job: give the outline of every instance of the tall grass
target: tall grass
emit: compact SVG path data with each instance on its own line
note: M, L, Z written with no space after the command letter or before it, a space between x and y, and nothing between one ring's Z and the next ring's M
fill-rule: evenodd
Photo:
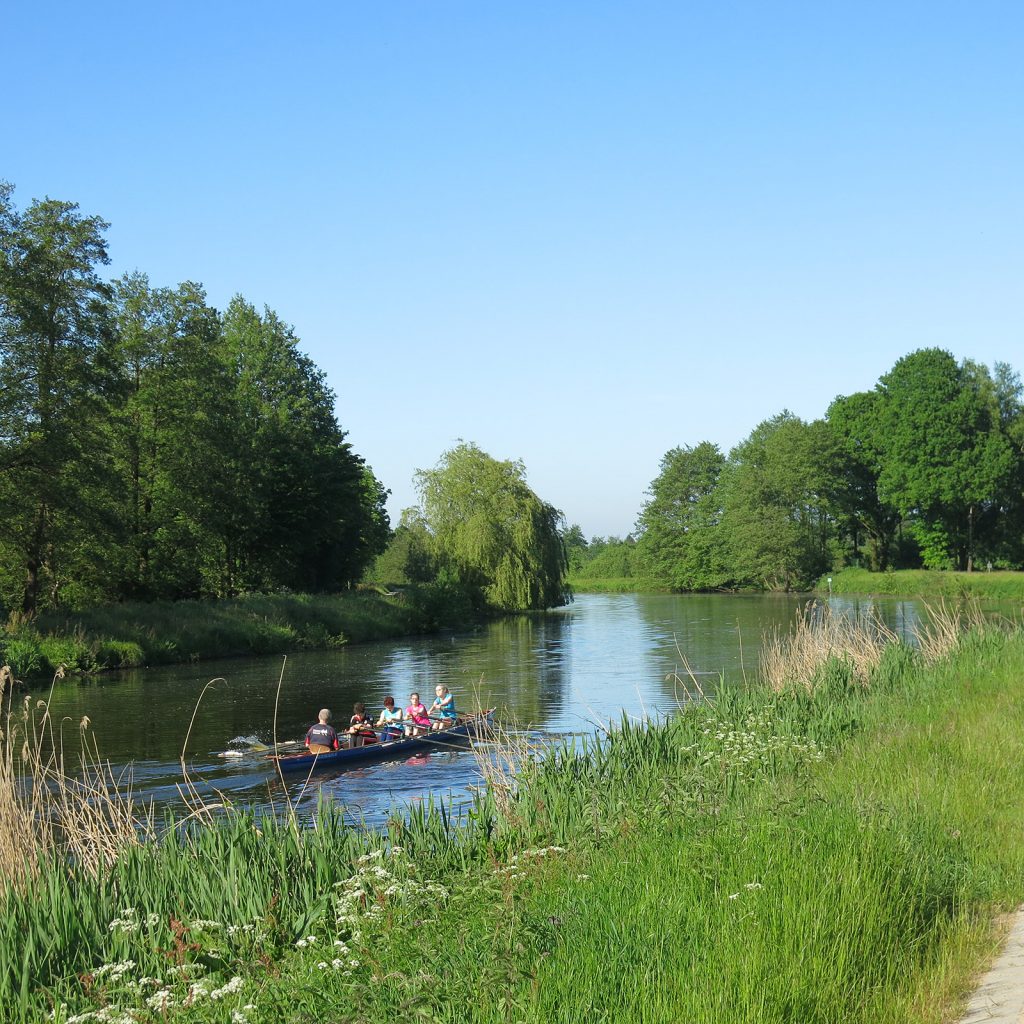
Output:
M68 857L93 878L116 861L125 848L141 843L149 832L145 816L139 813L131 791L130 777L115 777L108 763L103 761L93 740L85 735L90 727L87 718L73 725L83 734L78 763L70 769L65 765L63 745L64 722L53 723L47 701L26 697L16 705L13 692L8 688L6 700L0 699L2 730L0 737L0 882L22 887L35 878L54 857Z
M1006 628L959 634L944 654L890 642L857 680L854 653L833 644L809 686L794 668L785 687L721 692L713 702L695 699L663 722L624 721L605 734L540 750L499 749L491 782L461 814L442 801L393 817L386 834L366 833L334 807L322 806L312 829L232 811L211 824L166 822L161 841L128 846L97 873L46 848L30 878L0 899L0 944L9 968L0 977L0 1004L14 1022L103 1012L107 1021L305 1021L334 1006L340 1020L753 1022L776 1021L925 1022L947 1019L979 956L991 947L990 910L1024 898L1023 778L1010 768L1024 758L1024 635ZM841 680L828 666L847 665Z
M826 672L830 671L858 685L866 685L887 647L899 641L899 637L874 614L855 616L835 613L827 606L811 601L798 614L792 629L784 633L777 629L764 639L760 656L761 678L776 692L795 686L811 689L822 681Z

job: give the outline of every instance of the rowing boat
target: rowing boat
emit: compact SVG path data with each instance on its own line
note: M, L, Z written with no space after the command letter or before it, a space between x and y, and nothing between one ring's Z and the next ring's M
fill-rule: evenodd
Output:
M446 729L429 732L421 736L403 738L387 742L377 742L361 746L315 754L305 751L293 754L268 754L267 758L275 762L282 771L312 770L330 767L341 767L410 756L429 752L433 750L464 746L471 740L485 735L490 729L493 722L494 708L475 715L460 715L456 725Z

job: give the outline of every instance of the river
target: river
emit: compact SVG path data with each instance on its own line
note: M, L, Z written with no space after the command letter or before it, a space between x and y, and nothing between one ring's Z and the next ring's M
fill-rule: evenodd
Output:
M283 804L283 792L267 760L258 753L227 761L217 757L234 739L271 742L277 682L284 667L276 734L282 741L301 737L322 706L333 709L335 724L347 722L354 701L364 701L374 716L389 693L404 706L411 690L418 690L428 702L438 682L449 686L461 711L493 705L520 727L548 737L582 734L622 715L670 714L687 697L677 678L693 689L686 666L705 692L754 680L762 636L774 629L788 629L808 598L789 595L583 595L568 607L541 615L507 618L468 632L372 643L331 652L308 652L281 658L236 659L116 673L56 684L51 707L55 721L61 721L69 759L75 759L80 720L87 715L90 733L116 773L130 771L136 796L158 808L180 806L181 754L198 698L211 678L222 678L206 691L189 735L185 758L190 776L205 799L221 794L236 804L259 810ZM434 796L464 799L479 777L473 752L455 751L374 765L355 770L317 772L309 786L289 780L289 795L307 817L320 799L332 801L370 823L380 822L389 811ZM832 597L834 609L855 613L870 602L898 632L910 629L921 611L918 602L893 599L872 602Z

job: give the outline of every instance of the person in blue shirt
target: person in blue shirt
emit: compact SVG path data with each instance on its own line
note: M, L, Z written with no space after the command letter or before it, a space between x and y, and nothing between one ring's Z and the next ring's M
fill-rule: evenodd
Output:
M403 733L402 723L404 715L401 707L396 708L394 696L389 696L384 699L384 706L376 723L377 728L381 730L380 735L381 742L388 742L402 737Z
M438 685L435 689L435 698L430 708L430 715L433 720L432 729L445 729L455 725L457 717L453 696L444 685Z

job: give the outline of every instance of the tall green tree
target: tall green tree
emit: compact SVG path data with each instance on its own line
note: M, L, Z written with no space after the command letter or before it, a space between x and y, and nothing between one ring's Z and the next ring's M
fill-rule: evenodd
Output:
M1012 447L1001 428L995 390L987 370L975 364L958 365L950 353L934 348L918 350L900 359L879 381L884 458L878 484L880 497L894 504L913 525L926 566L937 568L950 566L971 571L979 543L990 543L989 512L997 505L1016 464Z
M571 524L562 534L562 542L566 555L568 570L571 573L579 570L586 559L588 543L581 527L577 524Z
M828 496L833 486L826 473L832 459L828 449L832 438L822 420L808 424L787 411L758 425L730 454L729 464L722 476L722 507L721 530L724 535L729 569L736 586L757 586L772 590L788 590L806 586L829 567L832 557L830 546L834 533L834 521Z
M569 599L564 580L566 560L559 529L564 517L557 509L540 499L526 483L525 467L521 461L497 461L473 444L463 443L445 453L435 468L416 472L423 516L430 529L438 558L454 572L462 583L480 589L490 607L502 611L541 609L563 604Z
M650 499L643 507L638 522L637 558L642 573L653 581L676 590L688 591L713 589L725 585L729 579L719 526L721 515L721 495L717 487L727 459L716 445L705 441L694 447L685 446L671 449L661 460L659 475L651 484Z
M81 564L80 545L91 532L105 528L102 485L107 473L105 419L111 384L109 353L111 338L110 291L97 269L109 262L104 234L108 224L99 217L81 215L76 204L48 199L33 202L21 213L14 207L11 186L0 186L0 396L0 484L5 512L0 527L5 569L5 599L28 613L58 601L60 588Z
M293 331L270 309L260 314L251 304L236 296L222 317L221 350L231 384L225 405L229 415L220 449L220 469L210 503L210 527L215 543L207 572L211 587L219 594L277 586L316 590L335 589L355 583L387 541L388 525L383 503L386 493L351 447L334 414L335 397L321 372L299 349Z
M899 511L879 495L879 480L886 446L881 412L882 396L877 390L837 397L828 408L826 420L836 442L830 449L833 457L832 476L833 480L832 497L837 516L844 523L854 562L860 558L860 538L867 539L870 567L881 572L888 568L900 519Z
M388 586L431 582L436 577L438 568L432 549L432 537L419 509L407 508L402 511L399 524L393 532L385 549L376 559L367 575L369 581Z
M120 483L114 495L119 515L121 558L116 596L140 598L177 598L201 594L204 549L211 543L206 524L211 479L218 473L218 449L228 427L224 417L229 381L218 351L221 324L200 286L187 281L176 289L152 289L145 275L135 273L115 281L116 357L122 396L111 423L115 469Z
M997 362L993 369L993 381L1001 431L1005 437L1012 453L1012 468L1006 479L1002 498L998 505L996 521L992 533L991 559L1002 566L1024 566L1024 387L1019 374L1006 362Z

